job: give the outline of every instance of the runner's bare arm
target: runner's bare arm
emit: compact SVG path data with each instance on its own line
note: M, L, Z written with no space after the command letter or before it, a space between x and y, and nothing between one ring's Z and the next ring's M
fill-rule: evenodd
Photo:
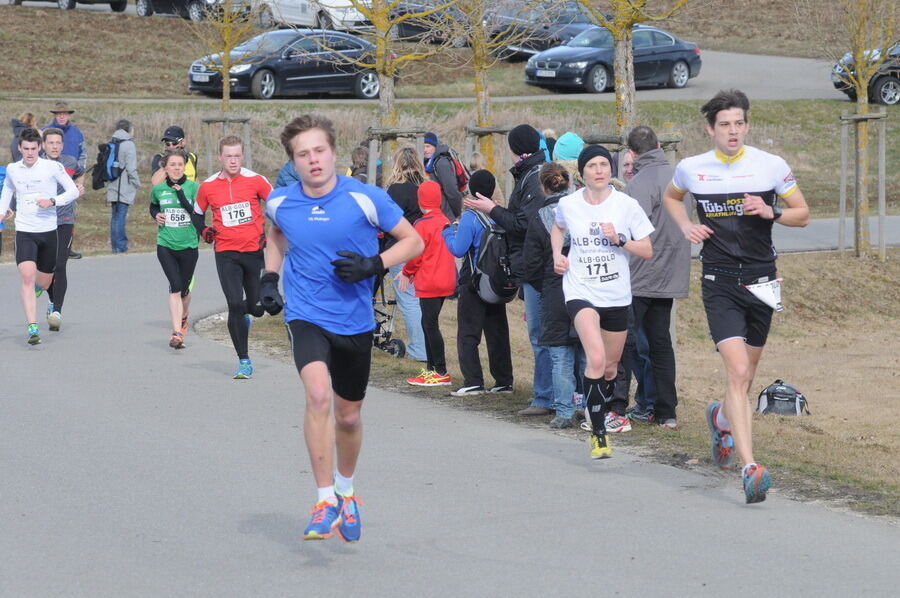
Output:
M705 225L692 223L688 217L684 207L683 201L685 193L676 188L670 183L665 192L663 198L663 202L669 214L682 231L686 239L693 243L700 243L711 236L714 230Z
M280 272L287 249L287 242L285 236L278 226L273 223L269 227L267 235L267 243L264 251L265 255L265 272Z
M804 196L798 186L794 191L782 199L788 208L782 210L782 215L776 222L782 225L792 227L804 227L810 222L810 211Z
M394 228L387 232L397 240L397 243L381 254L381 257L384 268L389 268L394 265L403 263L421 254L424 249L424 243L419 235L412 226L405 218L401 218L397 225Z
M562 251L564 240L564 231L555 221L551 229L550 237L555 273L561 275L567 271L569 266L567 257L562 255Z

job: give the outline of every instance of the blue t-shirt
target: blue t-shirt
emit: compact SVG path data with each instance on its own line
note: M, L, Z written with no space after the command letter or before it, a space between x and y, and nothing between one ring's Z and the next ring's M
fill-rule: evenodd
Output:
M347 250L367 257L378 254L378 232L392 230L403 217L403 212L382 189L339 175L335 188L327 195L318 198L306 197L299 182L272 190L266 204L266 214L285 235L289 246L283 268L283 285L285 296L285 321L303 320L317 325L335 334L352 335L371 331L375 327L372 300L374 285L371 278L355 283L345 283L336 276L331 261L339 258L336 251Z

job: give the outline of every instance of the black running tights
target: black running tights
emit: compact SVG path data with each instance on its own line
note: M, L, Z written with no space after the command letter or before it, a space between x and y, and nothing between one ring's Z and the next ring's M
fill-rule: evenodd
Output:
M223 251L214 253L221 286L228 306L228 328L236 353L240 359L248 358L248 332L244 316L247 312L257 316L262 316L261 309L257 308L259 296L259 279L264 263L262 250L251 252Z
M72 243L74 224L62 224L57 226L57 250L56 265L52 282L47 291L49 299L54 304L54 310L61 313L67 289L67 272L66 267Z

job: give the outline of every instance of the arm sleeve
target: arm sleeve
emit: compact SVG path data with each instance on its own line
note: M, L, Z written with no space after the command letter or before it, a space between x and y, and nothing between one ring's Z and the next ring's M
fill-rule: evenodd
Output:
M523 247L524 265L524 276L525 280L537 288L541 288L544 274L545 250L543 239L545 229L542 221L536 216L531 222L527 230Z
M655 229L644 211L635 199L630 198L629 207L628 222L629 232L626 236L633 240L640 240L650 235Z
M428 232L424 226L414 226L415 230L423 239L426 249L420 254L406 262L402 270L403 274L409 277L413 277L420 268L424 254L429 244L434 240L428 237Z
M141 184L137 169L137 161L136 146L132 140L131 145L125 155L125 167L128 177L129 182L135 187L140 187Z
M208 201L206 197L205 188L204 184L201 184L198 189L197 195L195 199L194 212L201 215L205 214L208 205Z
M674 188L683 193L689 191L689 186L687 173L682 160L676 167L671 183Z
M80 139L78 146L78 154L77 161L78 165L82 172L84 172L86 165L86 145L84 136L79 129L79 133Z
M382 231L387 233L394 229L403 217L403 210L382 190L378 189L378 193L372 193L370 198L375 209L376 220L373 224Z
M78 190L74 182L61 164L55 163L57 167L54 172L54 177L59 185L65 190L62 193L54 197L57 206L66 205L76 200L79 196Z
M267 200L273 188L269 181L265 177L261 175L257 175L257 194L259 198L263 200Z
M14 192L13 189L8 172L2 184L2 191L0 191L0 219L2 219L10 207L10 203L12 200Z
M449 251L456 257L464 257L474 244L476 219L472 213L467 211L462 216L457 226L452 226L443 230L442 235Z
M776 157L776 164L774 171L776 179L774 188L779 197L789 197L798 187L796 180L788 164L781 157Z

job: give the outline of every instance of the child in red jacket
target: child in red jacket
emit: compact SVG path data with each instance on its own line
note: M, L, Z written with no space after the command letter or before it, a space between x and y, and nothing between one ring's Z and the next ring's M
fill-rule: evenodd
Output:
M417 195L419 207L424 215L414 223L414 227L423 240L426 247L422 254L406 263L399 277L399 287L402 292L414 280L416 295L419 299L422 317L422 326L425 338L427 361L427 366L417 377L406 379L409 384L421 386L448 386L452 383L446 367L444 342L439 326L439 316L445 299L453 295L457 284L455 260L443 240L442 231L450 222L441 211L442 194L440 185L433 181L425 181L418 188Z

